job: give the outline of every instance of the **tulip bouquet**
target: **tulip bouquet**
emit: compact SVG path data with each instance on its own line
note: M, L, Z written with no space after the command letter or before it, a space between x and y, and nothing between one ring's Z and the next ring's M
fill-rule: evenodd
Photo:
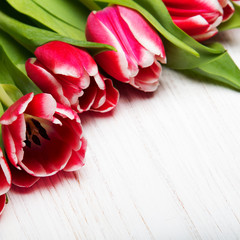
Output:
M143 92L154 92L158 87L163 65L173 69L194 72L196 77L201 75L240 90L240 70L223 47L218 43L213 42L209 39L221 31L240 27L240 10L239 1L221 0L185 0L181 1L169 0L61 0L42 1L32 0L3 0L0 7L0 113L1 134L0 143L0 215L7 200L7 194L12 184L21 187L30 187L41 178L53 175L60 171L75 171L83 166L87 143L83 135L80 118L83 111L94 111L102 113L110 111L118 104L119 92L113 85L116 80L129 84Z

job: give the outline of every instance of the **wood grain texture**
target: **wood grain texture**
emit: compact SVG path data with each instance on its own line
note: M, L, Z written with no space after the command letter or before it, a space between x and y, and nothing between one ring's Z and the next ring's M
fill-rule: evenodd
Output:
M121 95L118 107L111 113L106 114L86 113L82 115L82 121L88 144L86 164L81 170L74 173L62 173L49 178L43 179L30 189L13 188L9 194L9 203L0 219L0 239L112 239L240 239L240 93L228 88L203 81L196 80L192 77L164 68L159 89L153 94L143 93L122 84L118 84ZM240 68L240 29L222 33L215 39L223 43Z

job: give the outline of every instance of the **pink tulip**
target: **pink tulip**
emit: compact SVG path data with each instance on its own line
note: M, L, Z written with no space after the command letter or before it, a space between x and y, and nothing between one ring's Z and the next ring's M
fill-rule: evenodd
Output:
M72 109L64 106L56 102L54 98L49 94L44 93L35 95L32 92L22 97L7 109L0 119L0 124L2 124L2 135L5 149L9 160L13 166L11 170L12 174L12 180L13 184L20 186L28 187L32 185L41 177L49 176L54 174L61 170L68 171L73 171L78 169L84 165L84 159L86 148L86 141L82 136L82 129L79 117Z
M189 35L198 41L203 41L208 39L215 35L218 31L217 26L219 26L221 22L228 20L234 12L234 8L232 4L229 0L181 0L183 1L175 0L163 0L163 1L167 8L175 24Z
M6 161L6 160L3 155L1 148L0 149L0 215L1 215L5 205L6 199L6 194L9 190L11 186L11 175L10 170Z
M161 66L159 62L166 63L166 58L164 48L161 39L145 19L137 12L128 8L120 6L111 6L97 12L92 12L87 19L86 32L86 38L90 41L108 44L114 46L117 51L107 51L97 54L95 58L97 62L109 75L122 82L129 83L135 87L146 92L156 90L159 84L159 79L161 72Z
M56 100L58 102L64 105L72 108L79 113L84 111L91 110L101 112L105 112L109 111L115 107L118 101L119 95L118 91L113 86L111 80L100 75L98 69L97 65L91 56L87 52L63 42L57 41L53 41L37 48L35 52L37 58L31 58L26 63L26 70L28 75L43 92L50 93Z

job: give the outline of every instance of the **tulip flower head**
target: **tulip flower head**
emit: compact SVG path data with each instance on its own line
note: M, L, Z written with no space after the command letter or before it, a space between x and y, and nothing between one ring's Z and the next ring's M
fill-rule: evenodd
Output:
M29 59L26 63L26 70L28 75L31 79L43 92L52 94L56 101L64 105L72 108L79 113L89 110L101 112L106 112L112 110L116 105L118 101L119 95L118 91L113 86L111 80L100 75L98 69L97 65L91 56L87 52L66 43L58 41L52 41L37 48L35 52L36 58Z
M152 91L156 90L159 84L159 79L161 72L161 66L159 62L164 63L166 62L166 58L164 48L161 39L146 20L137 12L128 8L120 6L110 6L100 11L91 13L87 19L86 32L86 37L89 41L108 44L114 46L117 51L106 51L95 55L95 59L100 66L111 76L120 81L128 83L141 90L146 91Z
M203 41L208 39L214 36L218 31L217 27L223 22L228 20L234 13L234 9L233 5L230 0L180 0L182 1L176 0L163 0L163 1L167 8L175 24L189 35L198 41Z
M0 215L1 215L5 205L6 199L6 194L9 190L11 186L11 175L10 170L7 163L5 157L4 159L3 153L0 147Z
M82 129L79 117L76 112L69 108L57 103L53 97L49 94L44 93L35 95L32 92L22 97L7 109L0 119L0 124L2 124L2 134L4 146L9 160L13 166L12 177L13 184L20 186L28 187L35 183L40 177L49 176L54 174L61 170L69 171L73 171L78 169L84 165L84 157L86 149L86 141L82 135Z

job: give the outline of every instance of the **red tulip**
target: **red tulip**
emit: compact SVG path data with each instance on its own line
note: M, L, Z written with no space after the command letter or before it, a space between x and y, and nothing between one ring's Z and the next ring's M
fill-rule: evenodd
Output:
M234 12L234 8L230 0L181 0L183 1L175 0L163 0L163 1L167 8L175 24L184 31L196 40L201 41L208 39L213 36L218 32L217 26L219 26L221 22L228 20Z
M53 97L49 94L44 93L35 95L32 92L22 97L7 109L0 119L0 124L2 124L2 135L5 149L9 160L16 169L12 171L12 180L13 184L20 186L28 187L35 183L40 177L49 176L54 174L61 170L69 171L73 171L78 169L84 165L84 159L86 148L86 141L82 136L82 129L79 117L76 112L69 108L57 103Z
M154 91L158 87L160 74L161 74L161 65L157 60L163 63L167 62L164 49L161 39L145 19L137 12L128 8L120 6L111 6L97 12L92 12L87 19L86 32L86 38L90 41L108 44L114 46L117 51L107 51L97 54L95 58L97 62L109 75L122 82L129 83L140 90L147 91Z
M29 59L26 63L26 70L28 75L43 92L50 93L56 100L58 102L64 105L72 108L79 113L84 111L91 110L101 112L105 112L109 111L115 107L118 101L119 95L118 91L113 86L111 80L100 75L98 69L97 65L91 56L87 52L63 42L57 41L53 41L37 48L35 52L36 58Z
M0 215L1 215L5 205L6 199L6 194L9 190L11 186L11 174L7 163L6 160L3 155L1 148L0 149Z

